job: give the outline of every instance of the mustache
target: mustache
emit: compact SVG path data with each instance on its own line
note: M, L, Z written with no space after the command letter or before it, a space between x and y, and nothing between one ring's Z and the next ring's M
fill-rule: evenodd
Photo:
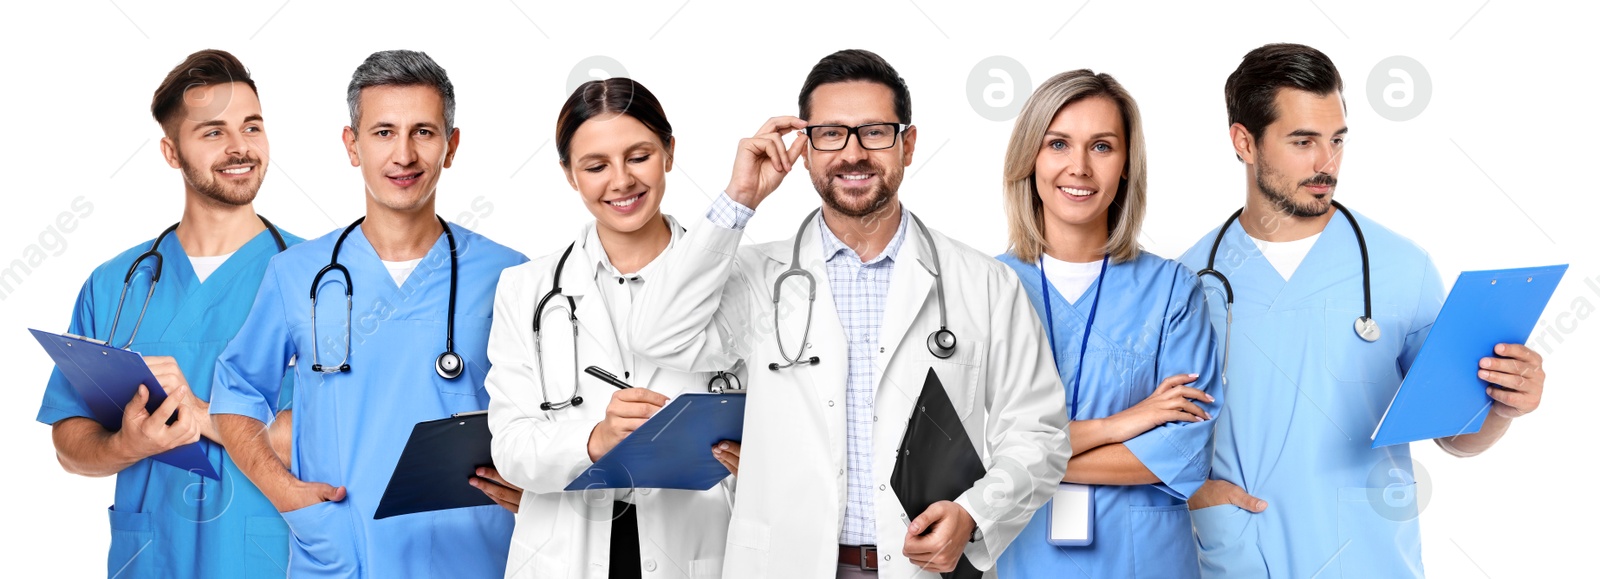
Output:
M227 166L236 165L247 165L258 166L261 164L258 157L252 154L247 154L243 156L230 156L223 160L213 165L213 170L220 170Z
M842 173L875 173L882 174L883 172L873 163L867 160L863 160L852 163L848 163L839 165L833 168L830 172L835 174Z
M1332 187L1337 185L1337 178L1325 173L1320 173L1301 182L1299 186L1327 186Z

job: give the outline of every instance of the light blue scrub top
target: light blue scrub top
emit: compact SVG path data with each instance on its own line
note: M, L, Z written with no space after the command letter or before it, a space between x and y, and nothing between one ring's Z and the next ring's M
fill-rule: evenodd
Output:
M314 275L330 261L332 246L344 227L273 258L240 334L218 358L212 414L238 414L264 421L278 410L278 376L293 357L295 375L292 473L301 480L347 487L346 500L316 504L283 514L292 534L289 570L294 577L500 577L504 574L513 522L512 514L495 505L412 514L377 520L372 518L415 423L487 408L488 395L482 384L489 368L486 352L494 292L501 270L527 261L526 257L453 223L459 258L454 349L465 360L466 370L454 381L439 377L434 368L436 357L444 351L450 278L449 248L443 234L399 288L358 226L344 243L338 261L349 269L355 287L348 373L324 375L312 371L313 348L309 292ZM333 272L322 279L317 306L318 362L337 366L345 353L346 307L343 276Z
M1096 486L1094 543L1081 547L1056 547L1047 542L1048 503L1040 509L997 561L1000 578L1182 578L1199 576L1186 499L1208 477L1212 435L1211 421L1167 423L1123 443L1163 483L1131 486ZM1189 386L1211 393L1216 403L1197 403L1215 417L1224 401L1219 386L1220 362L1200 285L1193 274L1179 263L1142 252L1134 260L1109 264L1082 369L1077 420L1106 418L1146 399L1166 376L1195 373L1201 376ZM1098 287L1091 285L1075 303L1069 303L1052 287L1042 287L1038 263L1024 263L1008 253L997 258L1015 270L1044 324L1044 295L1048 293L1054 317L1055 355L1069 409L1085 324Z
M114 505L110 508L111 546L107 562L108 577L283 577L288 552L287 529L272 505L236 466L221 447L204 438L201 443L223 480L217 481L145 458L117 474ZM213 400L212 379L215 360L243 323L268 261L279 250L270 231L263 231L240 248L201 284L175 233L167 236L158 249L164 257L163 271L131 349L146 356L173 356L196 397ZM81 289L68 333L107 339L128 268L154 241L149 239L97 267ZM90 410L58 369L51 376L36 420L49 425L70 417L92 417ZM157 261L151 257L143 261L127 292L114 345L122 346L133 331ZM292 393L292 383L281 371L269 378L285 393ZM280 230L286 244L292 246L302 240Z
M1286 282L1237 223L1227 230L1214 267L1229 278L1235 297L1226 407L1217 419L1212 478L1230 481L1269 503L1266 512L1253 514L1226 503L1192 512L1204 576L1236 578L1271 577L1371 578L1422 577L1421 548L1411 456L1407 444L1371 449L1371 436L1433 324L1444 299L1440 277L1428 254L1407 239L1357 214L1370 255L1373 314L1382 332L1378 342L1365 342L1354 332L1354 320L1363 314L1362 265L1354 231L1343 215L1334 210L1330 222L1296 271ZM1204 267L1216 233L1215 228L1185 254L1181 261L1196 272ZM1212 300L1211 317L1220 337L1225 324L1221 285L1208 276L1204 281Z

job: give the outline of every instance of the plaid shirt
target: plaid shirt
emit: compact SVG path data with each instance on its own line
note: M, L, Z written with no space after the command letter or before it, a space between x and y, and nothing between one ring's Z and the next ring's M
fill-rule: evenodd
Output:
M829 284L837 314L849 345L846 393L848 486L844 522L839 541L847 545L876 545L876 524L872 468L875 389L879 376L879 340L895 258L906 236L909 215L903 211L897 231L882 252L872 260L864 263L854 249L836 237L821 219L817 220ZM715 225L731 229L743 229L754 212L723 194L714 202L706 216Z

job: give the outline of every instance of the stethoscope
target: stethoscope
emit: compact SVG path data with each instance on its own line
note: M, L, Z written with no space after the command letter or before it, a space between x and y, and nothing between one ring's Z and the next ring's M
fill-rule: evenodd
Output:
M164 256L157 250L165 237L175 231L180 224L176 223L163 231L154 241L148 250L137 256L127 271L114 315L110 332L104 344L113 347L111 342L114 338L126 295L134 275L142 261L148 258L154 258L156 266L151 275L150 285L134 327L127 342L122 349L130 347L141 325L150 300L164 268ZM279 252L286 250L286 244L281 234L266 218L256 215L272 235Z
M768 369L774 371L800 365L817 365L821 360L816 356L801 358L808 343L817 285L814 275L799 266L800 245L808 226L819 212L819 208L814 210L802 221L793 244L792 255L788 268L778 276L774 284L772 301L773 305L774 327L779 353L787 363L781 364L774 362L769 364ZM803 330L800 349L796 356L791 357L783 345L780 318L781 289L785 280L793 275L803 277L808 284L808 302L806 322ZM933 238L923 223L914 214L903 212L911 217L930 252L933 262L931 267L919 258L918 263L934 278L940 317L940 328L929 335L927 345L931 355L945 360L954 354L958 338L948 329L944 289L942 282L942 270Z
M1364 314L1355 320L1354 331L1363 340L1370 343L1380 339L1381 332L1378 324L1372 316L1372 307L1370 287L1370 261L1362 230L1349 210L1337 201L1329 202L1342 213L1349 223L1357 240L1362 263L1362 277L1364 308ZM1223 225L1216 235L1208 259L1207 266L1195 274L1199 277L1212 276L1221 282L1225 293L1226 320L1222 382L1225 386L1231 345L1232 306L1234 301L1234 294L1229 281L1226 276L1214 268L1216 256L1221 243L1229 227L1242 215L1243 207L1233 213Z
M579 323L575 312L576 304L574 298L563 293L561 285L562 274L565 264L575 248L575 241L567 247L558 260L554 270L551 289L538 300L532 322L535 366L538 374L541 393L545 400L539 405L542 411L552 411L583 405L584 399L578 392L578 382L580 367L576 344L578 339ZM549 303L559 298L566 301L565 307L574 343L572 359L573 377L573 393L563 401L552 401L549 394L544 367L542 344L542 319ZM742 385L736 375L727 371L718 371L708 381L708 390L713 393L735 392L742 391ZM632 387L614 375L596 366L591 366L583 371L620 388ZM563 308L558 301L556 308Z
M1102 260L1091 308L1085 326L1077 364L1072 381L1072 391L1070 419L1076 420L1079 398L1079 387L1090 333L1098 310L1098 304L1106 273L1109 268L1109 253ZM1041 287L1045 309L1046 324L1052 358L1059 372L1059 360L1057 355L1052 302L1050 292L1051 286L1044 269L1043 257L1041 256L1039 264Z
M347 372L351 370L348 360L350 353L350 326L353 307L353 290L351 276L347 268L337 261L342 245L353 230L364 222L365 217L357 219L340 234L333 248L330 263L322 268L314 277L310 292L313 347L313 371L326 374ZM337 366L325 366L318 363L319 342L317 337L316 304L322 278L331 271L336 271L344 277L344 292L347 299L345 344L344 357ZM446 221L436 216L447 238L450 256L450 271L446 350L435 359L436 374L445 379L454 379L461 375L464 368L463 360L453 349L453 330L457 285L458 256L452 230Z

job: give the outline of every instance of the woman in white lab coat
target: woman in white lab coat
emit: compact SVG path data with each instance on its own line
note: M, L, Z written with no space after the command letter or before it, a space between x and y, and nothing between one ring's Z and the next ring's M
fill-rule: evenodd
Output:
M649 315L635 307L634 298L646 284L660 283L661 255L673 245L683 230L659 210L674 149L671 127L657 99L643 86L623 77L580 85L564 105L557 122L556 143L562 171L596 220L583 226L573 242L527 264L505 270L498 286L488 353L493 366L486 380L495 465L504 479L524 489L509 555L507 578L720 577L731 504L731 478L705 492L660 489L563 491L569 482L679 393L705 391L713 372L678 372L659 368L632 353L626 329L632 316ZM633 387L624 390L583 370L594 365Z

